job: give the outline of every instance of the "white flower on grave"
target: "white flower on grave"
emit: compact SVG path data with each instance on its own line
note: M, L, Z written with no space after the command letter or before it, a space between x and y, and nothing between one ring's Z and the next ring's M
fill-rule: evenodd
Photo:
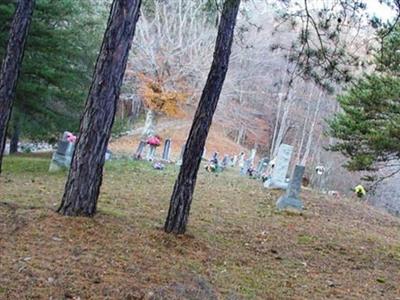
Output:
M325 167L323 166L317 166L315 169L317 174L320 175L324 174L325 170Z

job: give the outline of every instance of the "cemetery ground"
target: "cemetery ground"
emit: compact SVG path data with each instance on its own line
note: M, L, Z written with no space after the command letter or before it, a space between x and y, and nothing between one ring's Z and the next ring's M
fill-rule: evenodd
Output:
M60 203L66 176L65 172L48 174L50 155L22 155L5 158L4 172L0 178L0 299L293 299L313 299L334 298L357 299L400 299L400 219L354 200L328 198L310 191L303 191L302 196L307 209L301 214L275 212L274 205L281 192L265 190L260 182L238 176L238 172L231 170L218 175L200 172L190 218L188 232L184 237L165 234L162 229L177 171L172 164L163 171L152 170L148 163L128 160L115 160L107 163L98 208L98 213L93 219L63 217L54 212Z

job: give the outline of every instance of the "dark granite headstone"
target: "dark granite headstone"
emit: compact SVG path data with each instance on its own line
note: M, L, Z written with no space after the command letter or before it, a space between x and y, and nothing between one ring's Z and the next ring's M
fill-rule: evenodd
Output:
M60 155L66 155L68 151L70 144L68 141L59 141L56 153Z
M224 157L221 163L221 167L224 169L227 168L230 160L228 155L224 155Z
M163 160L168 161L170 160L171 143L171 139L166 139L164 145L163 153L162 158Z
M281 196L277 201L276 206L278 210L283 210L289 208L297 209L298 210L303 210L304 206L303 202L299 199L301 189L302 179L304 174L305 168L304 166L296 165L289 187L285 195Z
M61 140L58 144L56 152L53 153L53 155L51 163L49 169L50 172L54 172L59 170L62 169L69 169L72 159L74 149L75 145L74 143L71 143L65 140Z
M144 149L146 145L146 142L144 141L140 141L140 142L136 151L134 155L134 158L137 159L141 159L143 156Z

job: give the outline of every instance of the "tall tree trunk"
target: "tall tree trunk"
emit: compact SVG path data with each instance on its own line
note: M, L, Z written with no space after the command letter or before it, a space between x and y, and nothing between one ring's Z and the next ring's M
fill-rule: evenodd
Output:
M23 58L24 50L27 37L32 17L35 0L20 0L16 9L12 23L5 55L2 64L0 74L0 172L1 174L2 161L6 140L7 126L11 113L13 101L15 97L15 92L19 74Z
M228 68L236 20L240 4L240 0L225 0L222 11L215 48L213 61L193 122L186 144L183 156L183 160L177 180L176 180L164 229L168 233L173 232L177 234L181 234L185 233L187 223L198 171L205 143L226 75Z
M300 163L300 165L305 166L307 162L309 154L311 150L311 146L312 144L315 127L320 109L321 100L322 94L322 92L319 93L319 94L317 103L310 129L306 146L305 152Z
M240 145L242 142L244 136L245 130L244 126L241 124L239 128L236 140L236 144Z
M283 98L283 91L288 73L287 74L289 65L290 62L288 57L287 59L282 82L280 86L278 97L279 100L278 103L277 111L275 121L274 127L274 131L272 137L269 151L269 155L271 159L273 159L273 155L274 153L276 140L278 132L278 128L280 123L280 118L282 106Z
M277 156L280 145L284 142L284 138L290 128L288 126L287 122L291 107L294 102L294 99L291 94L290 89L285 97L285 103L283 103L283 110L279 125L278 131L275 140L274 147L272 157L273 158Z
M20 126L19 121L18 119L14 119L13 126L10 143L10 154L14 154L18 153L18 146L20 134Z
M97 201L102 180L102 176L106 150L115 116L117 103L128 56L139 15L141 0L114 0L112 6L103 42L97 61L94 74L85 109L80 126L80 133L76 145L61 205L58 210L61 214L71 216L93 216L96 211Z

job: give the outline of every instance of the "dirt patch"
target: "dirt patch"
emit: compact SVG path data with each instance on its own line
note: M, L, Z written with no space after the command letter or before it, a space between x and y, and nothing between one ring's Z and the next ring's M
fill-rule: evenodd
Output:
M179 157L182 147L186 140L191 126L191 121L181 121L180 119L179 123L175 124L168 121L160 121L158 125L158 129L157 133L164 139L169 138L172 140L171 151L171 155L173 159L177 159ZM211 128L206 144L207 157L210 157L214 151L218 151L222 156L226 154L231 155L236 155L243 151L247 154L248 150L246 148L233 142L230 138L226 137L223 133L224 131L221 125L215 124ZM125 136L111 141L110 146L110 150L118 154L131 155L135 152L140 141L140 130L134 130L132 135ZM164 123L169 126L163 126ZM158 150L159 152L163 150Z

